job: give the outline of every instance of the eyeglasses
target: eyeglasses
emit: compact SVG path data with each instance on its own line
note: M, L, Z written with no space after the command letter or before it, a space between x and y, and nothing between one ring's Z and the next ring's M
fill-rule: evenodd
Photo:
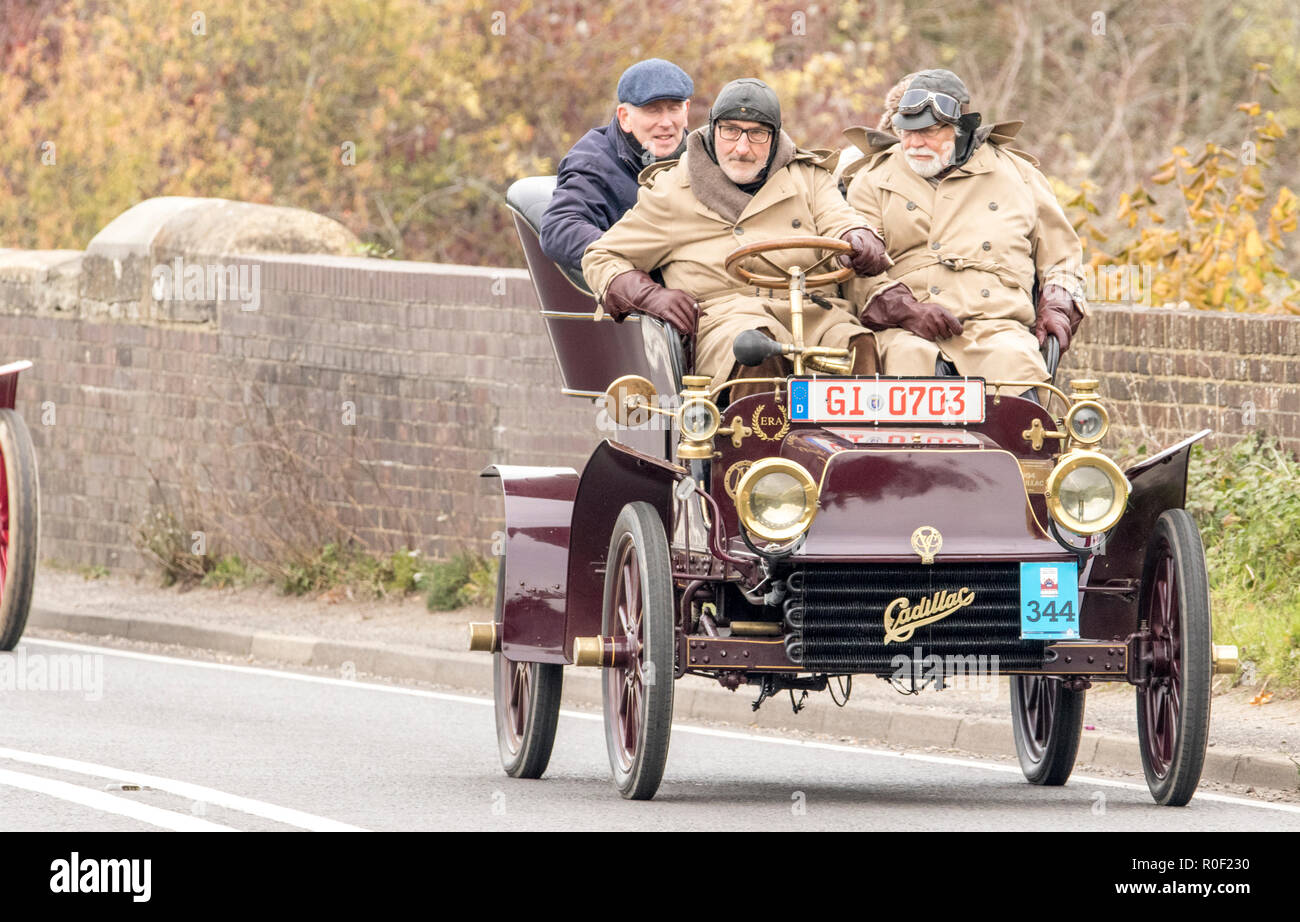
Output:
M773 131L765 127L744 129L734 125L718 124L717 129L718 136L724 140L733 142L739 140L742 134L746 136L750 144L759 145L767 143L772 137Z
M937 117L949 122L957 122L961 116L961 104L954 96L925 89L907 90L899 100L898 111L903 115L914 115L929 106Z

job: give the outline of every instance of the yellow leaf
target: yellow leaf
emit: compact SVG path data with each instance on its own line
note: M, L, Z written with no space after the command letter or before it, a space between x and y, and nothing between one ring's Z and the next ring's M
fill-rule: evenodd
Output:
M1249 261L1253 262L1259 259L1265 255L1266 249L1256 229L1252 226L1246 235L1244 243L1244 255Z

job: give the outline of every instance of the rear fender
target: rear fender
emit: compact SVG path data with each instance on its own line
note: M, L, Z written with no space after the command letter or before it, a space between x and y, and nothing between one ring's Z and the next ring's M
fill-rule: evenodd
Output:
M616 519L626 504L641 501L650 503L659 514L667 534L672 534L672 489L678 479L687 474L685 468L606 439L597 447L584 469L574 502L569 541L567 581L568 592L565 655L571 658L573 638L600 635L604 585L604 570L610 540Z
M1160 515L1170 509L1183 508L1185 503L1190 452L1193 445L1210 434L1207 428L1125 471L1132 488L1126 513L1107 537L1103 553L1093 557L1083 575L1082 585L1103 586L1113 581L1131 580L1140 581L1148 542ZM1116 595L1085 593L1081 613L1081 631L1086 638L1121 638L1137 628L1138 606L1136 597L1127 601Z
M21 371L27 370L33 367L32 362L25 360L21 360L0 366L0 408L14 409L15 405L18 376Z
M505 499L506 544L501 597L497 601L497 620L501 622L501 651L509 660L563 664L566 585L566 563L569 551L570 523L579 477L573 468L489 465L480 476L499 478Z

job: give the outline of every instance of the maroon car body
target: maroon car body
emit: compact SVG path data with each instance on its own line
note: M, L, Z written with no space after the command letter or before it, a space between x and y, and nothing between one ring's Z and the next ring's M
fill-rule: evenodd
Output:
M784 386L723 406L710 458L680 457L681 417L651 415L644 426L619 428L597 447L584 469L492 465L483 474L499 478L505 498L506 538L496 622L480 626L474 646L498 655L498 727L513 727L501 751L511 774L541 774L533 724L543 726L551 682L557 703L560 667L587 664L607 671L606 720L614 777L625 797L651 797L659 780L642 778L657 701L652 659L664 656L648 633L651 619L671 620L671 670L714 677L725 686L755 685L761 701L776 691L820 689L839 677L868 673L899 683L898 652L948 664L992 655L995 670L1010 675L1021 765L1032 782L1062 784L1074 761L1085 688L1096 681L1129 681L1146 699L1148 780L1158 801L1184 804L1199 777L1205 739L1172 702L1201 693L1199 658L1208 658L1208 625L1202 651L1181 624L1200 617L1196 559L1183 560L1182 538L1152 545L1183 505L1190 448L1203 432L1124 472L1131 490L1123 517L1102 537L1072 540L1053 524L1044 483L1062 455L1062 421L1036 402L990 388L982 422L964 425L850 426L792 421ZM690 345L657 320L633 314L620 324L597 316L591 292L544 257L537 242L537 223L554 180L535 178L518 182L508 195L567 395L599 399L616 379L640 375L673 407L690 369ZM797 542L779 548L754 539L738 511L737 487L752 466L772 457L794 462L817 484L815 514ZM1078 569L1079 632L1067 641L1021 637L1018 567L1031 561ZM882 637L890 599L906 613L916 598L960 609L927 621L903 645ZM922 526L941 534L942 548L929 562L917 557L916 535ZM658 543L665 543L664 573L648 575ZM664 541L646 536L647 519L657 519ZM963 590L980 602L958 605ZM949 670L929 678L941 688Z

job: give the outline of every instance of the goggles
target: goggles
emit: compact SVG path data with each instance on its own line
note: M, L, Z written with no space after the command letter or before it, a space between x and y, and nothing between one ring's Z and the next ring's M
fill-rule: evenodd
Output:
M898 111L904 115L914 115L929 107L937 118L950 123L957 123L961 117L961 104L954 96L926 89L907 90L899 100Z

